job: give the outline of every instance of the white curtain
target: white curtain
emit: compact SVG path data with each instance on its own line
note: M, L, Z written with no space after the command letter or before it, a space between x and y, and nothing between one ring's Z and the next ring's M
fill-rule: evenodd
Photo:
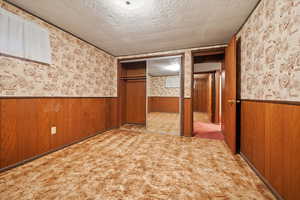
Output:
M0 53L1 53L17 57L25 58L31 60L51 64L51 50L50 45L49 34L47 30L42 28L38 25L34 23L25 20L15 15L0 8Z

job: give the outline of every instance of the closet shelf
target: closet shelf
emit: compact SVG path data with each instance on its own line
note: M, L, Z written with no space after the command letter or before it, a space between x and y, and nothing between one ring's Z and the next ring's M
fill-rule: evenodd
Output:
M146 79L146 76L129 76L127 77L120 77L121 80L131 80L142 79Z

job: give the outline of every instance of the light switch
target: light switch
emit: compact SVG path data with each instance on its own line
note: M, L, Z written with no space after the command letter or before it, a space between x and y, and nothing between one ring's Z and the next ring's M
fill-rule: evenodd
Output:
M56 134L56 127L51 127L51 133L52 135Z

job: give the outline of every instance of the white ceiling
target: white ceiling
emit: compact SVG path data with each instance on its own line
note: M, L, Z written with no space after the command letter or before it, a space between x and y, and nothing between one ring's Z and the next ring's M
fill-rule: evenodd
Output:
M227 43L232 35L236 32L246 19L259 0L128 0L132 3L128 6L125 0L9 0L9 1L38 16L68 31L116 56L137 54L202 46Z

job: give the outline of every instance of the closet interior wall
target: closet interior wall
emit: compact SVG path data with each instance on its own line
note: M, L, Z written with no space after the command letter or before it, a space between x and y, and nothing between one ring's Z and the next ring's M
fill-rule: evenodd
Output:
M120 121L120 126L124 124L146 124L146 61L138 61L140 62L119 63L119 93L120 103L119 107Z

